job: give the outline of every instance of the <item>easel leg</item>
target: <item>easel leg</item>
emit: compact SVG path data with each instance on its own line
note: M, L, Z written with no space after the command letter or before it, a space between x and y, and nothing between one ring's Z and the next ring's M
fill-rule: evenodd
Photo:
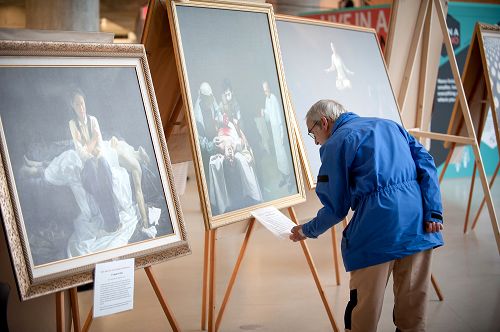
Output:
M474 190L475 181L477 169L477 165L475 162L474 165L471 181L468 200L466 213L465 218L464 226L463 230L464 234L466 234L468 225L470 212L472 199Z
M451 158L455 149L456 144L454 143L451 144L450 150L448 154L445 162L442 169L441 173L439 177L439 183L441 184L442 181L444 177L446 171L448 167L451 160Z
M497 246L497 250L500 255L500 230L490 190L490 186L488 182L482 161L482 158L480 154L479 148L477 144L472 146L475 156L478 167L480 178L482 184L484 196L486 200L487 206L489 211L490 219Z
M210 230L210 247L209 245L210 250L209 279L209 301L208 308L209 306L208 315L208 332L214 332L214 323L215 305L214 301L215 293L215 249L216 233L216 229L214 230Z
M81 330L80 322L79 309L78 296L76 287L70 289L70 293L71 305L73 324L74 332L80 332Z
M166 301L164 296L161 290L153 273L151 265L144 268L144 269L153 288L158 299L169 322L171 326L173 331L176 332L181 331L176 320L172 313L172 312Z
M60 291L55 294L56 304L56 324L57 332L62 332L65 330L64 309L64 295L62 291Z
M476 159L474 165L469 195L466 213L464 225L464 235L467 231L467 228L469 220L471 206L473 194L474 192L474 188L476 173L478 166ZM481 112L479 122L479 126L477 134L479 138L478 141L479 149L480 147L482 134L484 129L485 123L486 123L485 118L488 112L486 109L486 103L483 103L481 107ZM487 98L487 94L486 89L483 94L482 99Z
M483 199L477 212L473 222L472 229L473 230L475 229L478 219L481 213L483 208L486 201L485 197L483 197ZM492 188L500 167L500 161L499 161L493 174L489 184L489 187Z
M207 298L207 290L208 276L209 242L209 231L205 229L204 244L204 257L203 270L202 293L202 301L201 324L201 330L206 330L206 320Z
M327 312L327 314L331 323L332 327L335 332L339 331L337 324L334 318L327 300L325 295L321 284L313 261L306 243L303 239L300 243L312 274L316 285L320 294L320 296ZM288 211L293 222L298 225L298 220L295 213L293 207L289 207Z
M93 320L93 305L92 305L86 318L84 325L82 329L82 332L87 332L89 330Z
M239 254L229 282L225 293L224 298L218 313L215 325L215 331L218 331L225 308L228 301L234 285L235 280L242 262L253 228L255 224L255 220L256 219L252 218L248 226L242 246L241 246Z
M418 45L418 43L412 43L409 50L408 54L408 58L405 67L402 81L400 91L398 97L398 102L401 111L404 111L404 103L405 103L412 70L416 56ZM424 19L427 11L427 7L425 1L421 1L419 9L417 19L412 38L412 40L420 40L420 37L423 31L424 23Z
M420 74L419 78L416 117L416 125L423 130L429 130L430 126L430 116L426 116L428 112L424 112L424 106L426 103L426 85L428 78L428 72L427 65L429 53L430 41L430 31L432 12L432 1L427 1L427 9L424 21L421 38L421 42L415 44L421 44ZM423 138L420 143L425 144ZM422 1L421 6L426 2Z
M336 284L340 286L340 277L338 253L338 243L336 233L336 229L334 225L331 229L332 237L332 244L333 250L334 264L336 280Z
M431 274L431 282L438 297L439 301L443 301L444 299L443 295L438 284L436 279L435 278L433 274Z

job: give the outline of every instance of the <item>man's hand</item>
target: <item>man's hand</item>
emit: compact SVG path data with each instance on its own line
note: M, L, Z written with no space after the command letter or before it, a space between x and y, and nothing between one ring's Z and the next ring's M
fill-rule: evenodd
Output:
M428 221L426 222L425 223L425 228L426 232L430 233L434 233L439 232L442 230L443 230L443 224L441 223Z
M302 231L301 233L302 226L300 225L296 225L298 226L294 226L291 230L292 234L288 237L294 242L297 242L303 240L307 239L306 238L305 236L301 235Z

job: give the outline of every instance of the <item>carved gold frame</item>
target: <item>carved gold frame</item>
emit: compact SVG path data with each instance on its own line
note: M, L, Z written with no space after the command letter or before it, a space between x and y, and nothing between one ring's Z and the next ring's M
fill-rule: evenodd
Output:
M0 153L0 201L5 235L10 253L13 270L21 299L26 300L88 283L93 280L93 270L96 263L113 259L135 258L135 268L142 268L191 253L186 232L179 200L175 190L172 170L160 118L144 48L140 45L52 42L16 41L0 41L0 67L11 67L38 66L36 61L41 60L51 62L48 67L68 66L69 64L61 65L65 59L71 62L70 66L83 67L90 66L111 67L122 66L135 67L147 123L152 140L164 193L166 198L174 233L154 239L147 240L117 248L106 250L101 257L99 252L48 264L60 264L55 273L34 277L35 267L30 263L29 246L24 230L22 215L16 189L13 173L9 159L8 148L3 129L1 126ZM78 260L88 256L96 256L89 265L86 259L78 266ZM124 65L122 61L129 61L130 65ZM66 267L71 260L71 269Z
M226 1L170 1L167 7L171 33L174 40L174 47L182 94L189 124L191 142L193 157L198 184L198 188L206 229L213 229L247 219L251 218L251 211L263 207L272 205L280 209L291 206L305 201L305 194L302 175L298 159L298 153L294 137L291 112L285 92L281 58L277 41L277 35L272 5L266 4L247 3ZM215 216L212 215L208 192L207 182L204 174L200 148L197 140L198 134L194 117L194 109L188 82L188 75L184 58L180 28L176 12L179 6L186 6L213 9L220 9L267 14L269 24L270 36L276 63L276 68L284 109L284 113L292 160L298 193L293 195Z

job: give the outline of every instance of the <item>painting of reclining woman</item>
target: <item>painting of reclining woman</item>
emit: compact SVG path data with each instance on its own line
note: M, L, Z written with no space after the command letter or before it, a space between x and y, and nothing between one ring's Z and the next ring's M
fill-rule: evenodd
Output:
M134 68L63 68L0 68L0 78L1 82L16 82L10 85L2 83L0 90L2 126L8 148L33 264L37 266L105 251L111 249L172 234L173 230L142 100Z
M300 173L297 168L295 147L290 135L289 116L282 94L282 80L278 63L278 55L275 51L272 29L269 20L269 6L257 6L249 9L250 4L227 8L221 3L210 9L211 4L190 2L188 6L176 1L172 4L178 29L176 42L182 50L181 66L185 75L184 85L190 111L190 120L198 155L195 162L200 171L202 187L201 196L208 212L210 228L241 220L243 215L250 215L251 209L271 204L284 207L304 199Z

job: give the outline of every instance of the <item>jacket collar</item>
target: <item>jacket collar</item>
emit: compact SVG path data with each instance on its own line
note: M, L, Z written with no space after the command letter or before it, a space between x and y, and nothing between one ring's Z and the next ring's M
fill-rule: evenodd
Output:
M330 137L334 134L336 130L337 130L345 124L351 120L359 117L357 114L351 112L347 112L339 116L339 117L335 122L333 126L332 131L330 135Z

